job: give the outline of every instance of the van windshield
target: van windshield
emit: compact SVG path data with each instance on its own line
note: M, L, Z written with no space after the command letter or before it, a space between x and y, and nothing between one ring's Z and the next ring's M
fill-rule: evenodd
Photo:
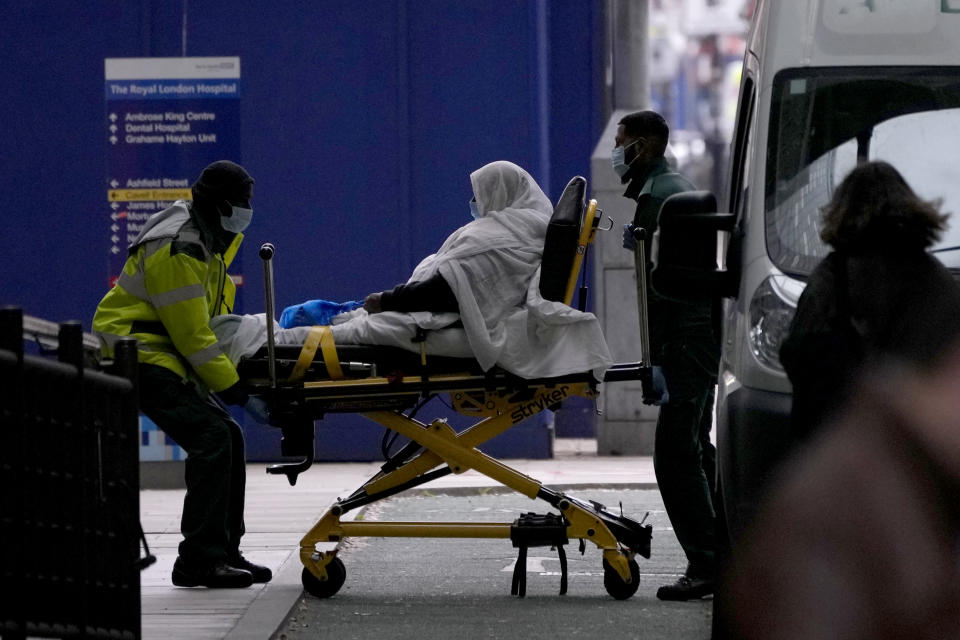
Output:
M859 160L884 160L896 167L919 196L927 200L941 199L943 212L952 213L947 230L933 251L949 267L960 270L960 172L957 168L960 151L960 68L876 68L808 69L782 71L774 78L766 171L765 197L767 250L773 262L785 272L802 277L808 275L829 249L819 238L820 208L828 202L835 188Z

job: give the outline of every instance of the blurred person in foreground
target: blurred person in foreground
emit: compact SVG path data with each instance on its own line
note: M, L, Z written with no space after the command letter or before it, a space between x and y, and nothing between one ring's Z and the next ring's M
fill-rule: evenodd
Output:
M920 200L896 169L885 162L866 162L851 171L836 190L829 204L824 208L821 237L833 249L812 272L797 307L788 336L781 349L781 360L793 386L792 429L797 441L805 440L848 399L861 375L880 358L893 358L916 365L933 365L960 332L960 290L948 270L927 251L940 237L948 216L939 212L939 203Z
M956 348L935 372L900 367L878 368L853 398L841 418L830 422L805 445L804 454L788 462L722 581L718 594L728 637L747 640L943 639L960 637L960 501L960 349Z
M960 507L956 500L960 461L960 393L960 290L947 269L927 251L944 229L947 216L940 213L938 203L919 199L895 168L885 162L867 162L850 171L825 208L821 236L834 250L812 272L780 355L794 388L792 423L796 445L725 572L715 611L724 612L715 627L735 638L960 638L960 564L957 560Z

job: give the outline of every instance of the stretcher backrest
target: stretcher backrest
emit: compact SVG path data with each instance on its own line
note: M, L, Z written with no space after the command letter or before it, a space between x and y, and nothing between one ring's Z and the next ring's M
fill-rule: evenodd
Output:
M583 213L586 207L585 195L586 191L586 179L580 176L576 176L569 181L557 203L548 226L543 252L540 285L540 294L547 300L565 302L565 295L578 248Z

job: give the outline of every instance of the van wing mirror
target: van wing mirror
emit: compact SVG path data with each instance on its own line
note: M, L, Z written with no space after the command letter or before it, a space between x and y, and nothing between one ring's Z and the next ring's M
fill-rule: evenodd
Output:
M659 214L652 259L654 266L651 277L651 285L657 292L669 297L691 298L704 297L734 297L739 287L739 263L738 248L721 243L721 233L725 232L734 238L735 216L730 213L718 213L715 195L707 191L695 191L675 194L664 201Z

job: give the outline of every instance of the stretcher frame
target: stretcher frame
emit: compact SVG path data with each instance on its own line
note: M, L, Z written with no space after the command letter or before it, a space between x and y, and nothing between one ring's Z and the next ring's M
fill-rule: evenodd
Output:
M578 396L594 400L598 395L598 384L590 372L546 379L523 380L498 369L427 372L428 359L421 345L421 372L410 375L379 375L374 364L344 360L330 344L330 335L311 341L294 355L274 346L272 329L268 334L266 375L244 377L249 391L266 399L271 408L271 422L282 428L284 453L300 452L300 461L269 466L267 472L287 475L290 484L313 463L313 422L328 413L356 412L411 441L386 461L382 469L349 496L330 507L301 540L299 556L303 565L302 580L306 592L321 598L333 596L345 582L346 569L335 551L317 551L317 544L357 537L475 538L506 538L521 551L514 573L511 594L525 595L525 556L529 546L557 547L561 563L561 595L567 591L566 557L562 545L579 539L582 554L588 541L601 550L605 588L612 597L623 600L635 594L640 580L636 554L649 558L652 526L611 512L595 501L585 502L556 491L480 451L478 447L518 423L546 409L556 409L568 397ZM542 499L559 511L559 515L524 514L512 523L462 522L384 522L343 520L344 513L450 474L460 474L472 469L531 499ZM595 200L584 202L585 180L576 176L558 201L557 210L572 208L578 232L563 297L567 305L571 302L587 247L593 242L602 217ZM449 393L454 411L478 419L474 425L458 433L443 418L424 423L401 412L440 393ZM644 374L645 364L631 363L612 366L603 381L637 380ZM272 246L266 243L259 252L264 263L268 315L273 318ZM327 375L338 374L339 379L312 380L300 377L319 346ZM278 373L292 372L289 379L279 382Z

